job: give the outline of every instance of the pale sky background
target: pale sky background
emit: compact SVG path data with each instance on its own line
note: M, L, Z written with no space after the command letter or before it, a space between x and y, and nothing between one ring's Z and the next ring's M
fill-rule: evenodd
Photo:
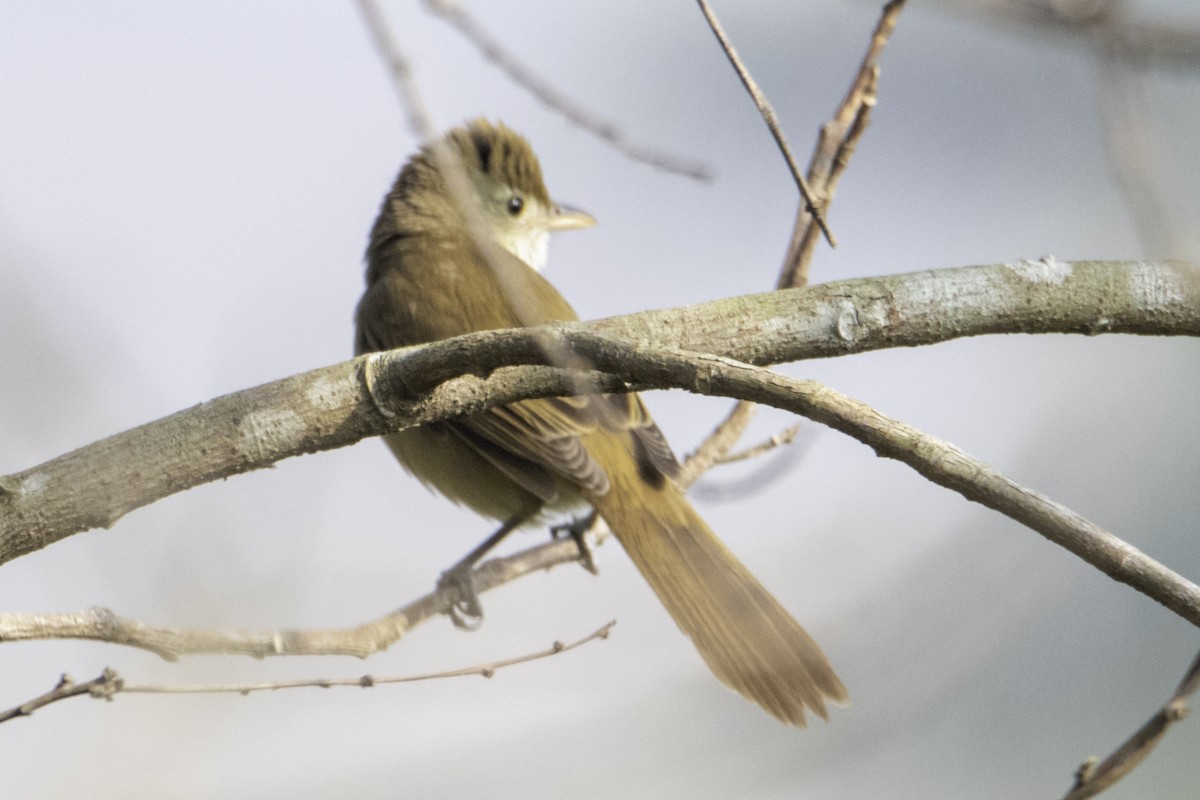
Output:
M486 625L468 635L438 620L371 660L191 658L174 665L137 651L86 642L0 645L0 708L47 691L63 671L83 680L111 665L133 683L219 682L418 673L519 655L620 620L611 640L495 676L364 690L305 690L253 696L120 696L112 704L76 699L0 727L0 772L4 798L517 797L996 798L1061 796L1083 757L1110 752L1169 696L1200 643L1193 627L1029 531L816 424L807 424L787 471L765 482L755 464L712 473L695 500L714 528L823 645L855 701L805 732L784 728L715 682L615 544L599 550L600 578L570 566L485 595ZM367 231L396 170L417 144L351 2L76 3L0 2L0 475L219 395L348 358ZM385 4L440 127L485 114L525 132L539 152L552 194L595 214L599 227L553 241L548 274L586 319L764 290L773 284L797 199L771 139L692 3L532 3L473 4L483 23L542 74L634 137L710 163L718 179L702 185L630 161L535 102L416 2ZM1140 244L1105 152L1096 61L1082 40L993 26L912 3L884 57L879 106L830 215L841 246L818 251L813 281L1033 258L1199 257L1195 249L1161 253ZM350 626L409 601L488 532L489 524L420 488L371 440L180 494L123 518L113 529L78 535L0 569L0 611L51 612L101 605L155 624L237 627ZM1185 575L1198 577L1200 342L1132 337L1002 336L788 366L950 441L1106 527ZM870 3L722 2L715 7L802 155L844 92L877 17ZM1143 75L1164 188L1181 242L1196 241L1200 202L1200 75L1168 68ZM1193 798L1199 781L1200 720L1187 720L1109 798ZM691 449L729 403L656 392L649 404L680 453ZM762 412L751 438L765 437L791 420ZM1193 5L1155 3L1198 24Z

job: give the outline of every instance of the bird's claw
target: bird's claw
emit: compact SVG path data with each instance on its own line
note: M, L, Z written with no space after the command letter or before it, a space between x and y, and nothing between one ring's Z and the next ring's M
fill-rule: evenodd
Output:
M596 514L593 512L585 517L551 527L551 536L557 539L567 535L575 542L579 552L579 561L586 570L594 575L598 575L598 570L593 555L593 551L586 538L586 533L595 522Z
M484 614L475 586L475 574L472 564L460 564L442 573L437 584L439 590L449 588L455 595L448 612L454 626L462 630L475 631L482 625Z

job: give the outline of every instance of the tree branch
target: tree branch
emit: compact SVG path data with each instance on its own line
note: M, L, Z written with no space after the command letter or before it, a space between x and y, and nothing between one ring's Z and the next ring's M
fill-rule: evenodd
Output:
M558 89L519 59L461 6L454 0L424 0L425 6L452 26L486 58L545 106L596 137L626 157L658 169L702 182L711 182L714 177L709 166L700 161L675 155L663 149L634 142L614 123L585 108L568 94Z
M502 369L497 367L545 363L547 355L572 346L581 357L593 356L578 347L592 331L612 343L607 356L600 347L593 364L608 372L619 339L640 349L668 347L720 355L757 365L932 343L990 332L1131 333L1154 335L1200 335L1200 273L1184 264L1131 262L1063 262L1043 261L944 270L842 282L602 320L528 330L487 332L384 354L374 354L230 394L97 442L28 470L0 477L0 564L87 529L110 526L131 510L199 484L267 466L284 458L345 446L367 437L447 417L469 414L525 397L570 394L579 386L579 373L548 368ZM676 386L652 371L626 374L643 388ZM622 391L620 379L596 374L585 385L606 391ZM565 340L547 348L548 336ZM684 387L705 393L710 387Z
M466 360L476 360L485 353L488 363L502 362L515 351L521 359L542 354L542 339L553 338L569 345L592 365L624 381L657 387L670 386L753 401L797 413L840 431L872 447L878 455L904 462L928 479L1017 520L1116 579L1151 597L1194 625L1200 626L1200 588L1083 517L1005 476L952 446L814 381L792 379L752 365L717 356L665 348L651 351L608 336L585 331L540 329L471 337L480 347L464 349ZM394 615L358 628L347 637L348 641L393 642L413 626L412 618L427 618L444 609L448 599L435 593ZM391 409L397 389L422 370L413 370L414 355L424 355L424 350L384 352L368 358L377 374L375 385L381 407ZM556 395L572 384L574 378L556 369L518 371L536 374L540 380L523 385L521 395L528 397L536 385L538 396ZM256 634L257 644L245 648L235 636L221 652L281 653L294 647L289 636L278 633ZM516 571L538 569L540 547L519 555L522 565ZM459 394L459 411L471 414L480 402L478 394L469 390L470 398ZM0 616L0 642L12 638L4 631L3 624L21 625L28 615ZM302 634L324 646L339 632L319 631ZM438 387L430 398L456 384L457 379ZM168 649L157 643L149 648L161 653ZM19 638L40 638L26 633Z
M877 88L880 70L879 62L905 4L905 0L893 0L885 5L854 79L833 117L822 126L810 160L807 175L813 191L821 198L822 208L827 209L833 200L837 185L870 121L871 113L877 101ZM807 284L809 268L818 237L818 225L807 207L803 203L797 212L777 288L792 288Z
M879 70L878 63L906 0L892 0L885 6L848 92L831 120L823 126L808 167L808 185L797 167L772 109L741 62L704 0L699 0L701 9L776 140L799 186L803 201L797 210L783 264L776 282L776 289L797 288L808 284L808 271L819 233L824 230L832 247L834 242L825 225L824 217L831 205L836 186L869 122L870 112L875 103ZM754 405L740 400L685 462L681 478L689 483L713 464L724 458L737 443L753 417ZM814 204L812 194L819 196L819 203Z
M1111 787L1140 764L1159 743L1169 727L1185 717L1189 711L1188 700L1200 685L1200 655L1197 655L1172 696L1167 703L1107 758L1098 764L1094 758L1088 760L1077 770L1075 784L1062 800L1084 800L1095 796Z
M0 723L19 717L28 716L38 709L55 702L85 694L109 700L119 693L165 694L234 693L245 695L254 692L301 688L328 688L343 687L372 688L379 685L415 682L439 679L470 676L492 677L497 670L562 654L596 640L606 639L616 623L612 620L581 639L567 643L557 641L544 650L474 666L423 674L400 676L375 676L368 674L353 678L320 678L263 682L248 684L219 684L173 685L129 684L114 671L107 667L97 678L78 685L65 673L51 691L6 711L0 711Z
M309 655L347 655L363 658L390 647L423 622L448 612L457 598L456 590L448 587L433 591L386 615L351 628L287 630L241 630L189 629L155 626L114 614L107 608L92 608L81 612L46 614L0 613L0 642L75 639L112 643L150 651L171 662L193 654L234 654L255 657ZM570 538L553 540L507 557L491 559L475 568L474 589L481 594L529 574L579 559L578 545Z
M53 689L26 702L5 711L0 711L0 723L20 717L29 716L42 707L72 697L86 695L109 700L123 688L123 681L114 670L106 668L98 677L80 684L75 682L69 675L63 674Z
M779 123L776 113L740 58L715 14L705 0L697 0L699 7L709 26L738 77L757 108L782 155L804 201L804 208L811 216L832 247L836 246L836 241L822 214L823 201L815 197L798 165Z
M988 19L1034 34L1057 37L1064 43L1079 42L1086 46L1093 45L1095 30L1111 23L1113 17L1121 12L1118 4L1091 0L939 0L934 6L971 16ZM1159 14L1155 17L1139 14L1137 18L1120 19L1126 43L1120 56L1135 64L1181 70L1193 70L1200 66L1200 27L1186 15Z

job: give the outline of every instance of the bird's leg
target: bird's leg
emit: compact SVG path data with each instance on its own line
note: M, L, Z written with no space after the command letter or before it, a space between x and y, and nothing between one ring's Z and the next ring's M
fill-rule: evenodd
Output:
M455 626L465 630L476 630L483 622L483 611L475 588L474 569L478 562L510 533L529 519L537 510L520 512L504 522L498 529L450 568L442 573L437 584L439 589L450 585L456 589L457 597L450 607L449 615Z
M586 539L586 533L595 523L597 516L596 510L592 510L589 514L577 519L551 527L551 534L554 539L560 538L564 535L568 536L575 542L579 552L579 561L584 568L594 575L598 575L592 549Z

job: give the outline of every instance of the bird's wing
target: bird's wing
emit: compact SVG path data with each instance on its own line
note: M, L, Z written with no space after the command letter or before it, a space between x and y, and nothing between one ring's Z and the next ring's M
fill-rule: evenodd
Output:
M600 429L619 435L629 435L639 469L647 479L658 483L663 475L673 477L679 468L674 454L638 396L628 395L594 395L550 398L517 402L453 424L502 448L516 458L538 464L567 480L587 493L601 495L609 490L609 482L604 470L583 445L582 438Z
M441 423L534 495L548 501L553 498L555 476L591 494L602 495L609 490L609 477L583 445L582 438L600 429L631 437L631 448L643 476L660 480L662 475L673 476L679 469L673 453L637 394L621 394L550 398L522 401L468 418ZM399 268L377 279L364 296L358 314L357 353L383 350L469 332L451 327L460 316L446 309L424 308L416 315L410 299L420 296L423 304L432 302L428 294L418 295L418 287L407 272ZM508 253L498 253L493 266L505 276L483 296L502 299L510 288L540 299L533 307L550 310L542 317L526 320L508 303L492 302L485 308L473 309L473 318L486 319L486 327L509 327L577 318L570 306L539 274ZM430 273L446 281L443 291L434 292L435 297L464 303L469 296L454 290L452 261L468 256L446 252L445 263Z

